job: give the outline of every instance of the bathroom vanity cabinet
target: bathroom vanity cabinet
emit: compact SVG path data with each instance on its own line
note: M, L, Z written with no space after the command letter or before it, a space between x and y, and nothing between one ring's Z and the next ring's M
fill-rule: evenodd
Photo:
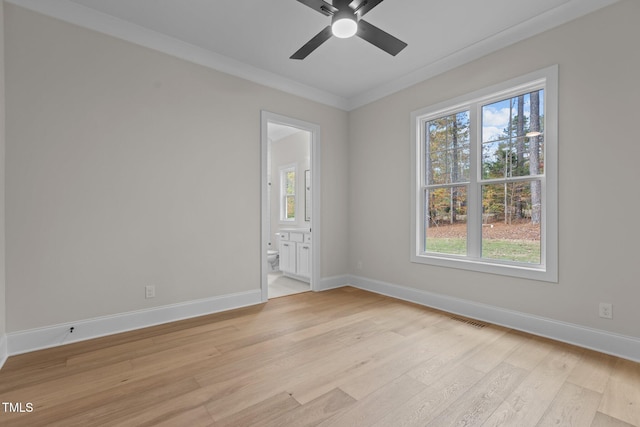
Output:
M311 233L307 230L303 231L295 230L281 230L279 234L279 266L284 275L300 280L310 282L312 264L311 249Z

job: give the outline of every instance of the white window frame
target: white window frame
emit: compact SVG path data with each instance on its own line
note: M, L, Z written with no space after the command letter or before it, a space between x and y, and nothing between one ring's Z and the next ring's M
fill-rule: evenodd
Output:
M557 187L558 167L558 66L554 65L472 93L411 112L411 240L410 258L411 262L552 282L558 282L558 191ZM482 134L481 123L482 105L539 89L544 89L544 173L540 177L542 184L541 263L534 265L482 258L480 256L482 219L481 176L481 152ZM462 256L427 252L423 251L425 231L424 216L425 154L423 125L427 121L464 110L470 110L470 181L468 185L468 196L469 212L467 218L468 233L467 237L468 253Z
M298 204L297 191L298 183L297 164L292 164L279 167L280 187L280 222L288 224L297 222L298 208ZM286 174L293 171L295 176L294 185L294 218L287 218L287 200L286 187L287 181Z

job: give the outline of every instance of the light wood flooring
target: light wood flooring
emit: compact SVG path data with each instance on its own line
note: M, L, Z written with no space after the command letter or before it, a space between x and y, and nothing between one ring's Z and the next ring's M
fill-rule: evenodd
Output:
M640 426L640 364L503 328L474 321L349 287L320 293L309 292L271 300L264 304L8 358L0 374L0 401L33 403L32 413L6 413L0 406L0 425L47 426L357 426L608 426Z

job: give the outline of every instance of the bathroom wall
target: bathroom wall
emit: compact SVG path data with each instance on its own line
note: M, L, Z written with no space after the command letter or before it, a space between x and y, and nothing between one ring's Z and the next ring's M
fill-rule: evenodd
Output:
M305 170L310 170L310 133L305 131L301 131L288 136L279 140L271 142L271 198L270 202L271 216L271 247L277 250L278 243L275 233L282 228L309 228L311 223L305 220ZM296 220L292 222L280 222L280 198L281 194L280 181L280 168L284 166L289 166L294 164L297 168L296 181Z

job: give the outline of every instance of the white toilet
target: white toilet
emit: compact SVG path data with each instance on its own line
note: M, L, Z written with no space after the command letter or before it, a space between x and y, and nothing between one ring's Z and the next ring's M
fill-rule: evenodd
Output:
M278 270L279 258L278 251L274 250L268 250L267 253L267 260L271 266L271 271L276 271Z

